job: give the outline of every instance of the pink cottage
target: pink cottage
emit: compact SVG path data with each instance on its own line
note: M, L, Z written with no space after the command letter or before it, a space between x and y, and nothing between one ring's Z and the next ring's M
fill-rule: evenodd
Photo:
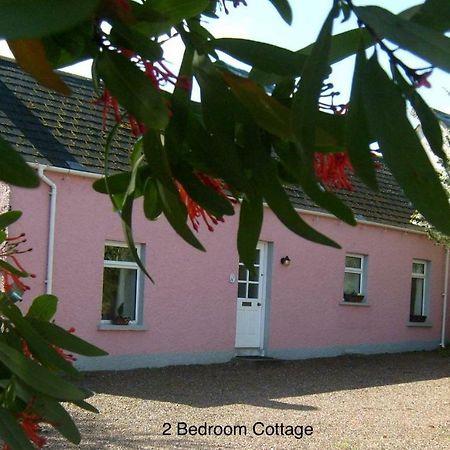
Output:
M81 369L104 370L184 364L225 362L237 355L252 355L288 359L322 357L353 353L375 353L433 349L446 340L450 323L444 312L448 289L448 268L445 249L435 245L419 230L409 223L412 208L387 170L381 168L378 173L381 192L374 195L357 183L355 192L341 194L357 213L358 227L349 227L317 208L299 190L289 190L292 202L305 220L341 244L341 250L324 247L299 238L281 225L270 209L266 210L256 263L256 275L251 276L239 263L235 242L238 217L229 218L212 233L201 227L199 237L207 249L206 254L189 247L171 229L163 217L151 223L144 219L140 205L136 205L134 228L138 250L156 284L150 283L131 259L125 246L120 222L106 196L94 192L91 186L102 170L102 150L101 113L94 105L89 81L73 76L63 76L75 94L69 98L62 98L40 87L10 60L0 60L0 132L38 171L43 183L37 190L26 190L3 185L0 190L1 205L25 212L13 231L26 232L33 251L22 258L23 264L37 275L23 304L45 291L59 296L58 322L67 328L74 326L79 335L109 352L109 357L80 358L77 363ZM111 161L115 168L126 167L125 141L118 141Z

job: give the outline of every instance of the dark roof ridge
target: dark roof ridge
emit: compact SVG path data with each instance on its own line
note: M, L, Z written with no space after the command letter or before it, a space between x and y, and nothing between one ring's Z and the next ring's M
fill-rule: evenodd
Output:
M87 82L92 82L92 78L88 76L82 76L84 75L77 74L70 72L66 72L65 70L61 69L55 69L55 72L62 77L71 79L72 78ZM4 55L0 55L0 60L1 60L12 63L16 66L18 66L17 62L16 62L15 58Z

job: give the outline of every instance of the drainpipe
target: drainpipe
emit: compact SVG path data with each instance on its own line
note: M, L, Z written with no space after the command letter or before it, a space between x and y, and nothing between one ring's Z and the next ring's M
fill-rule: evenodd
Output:
M447 248L446 252L445 267L444 285L443 302L442 314L441 341L441 345L440 343L441 348L445 348L446 322L447 309L448 293L448 283L449 267L450 253L450 249Z
M49 193L50 197L49 224L48 237L47 262L46 279L45 281L47 294L52 294L53 288L53 271L54 249L55 224L56 214L56 210L57 188L55 183L44 174L44 170L46 170L46 166L42 165L38 165L38 174L41 180L51 188Z

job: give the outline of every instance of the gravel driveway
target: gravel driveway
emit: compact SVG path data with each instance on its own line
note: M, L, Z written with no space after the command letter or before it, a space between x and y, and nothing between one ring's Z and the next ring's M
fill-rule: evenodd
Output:
M91 402L101 411L100 415L73 410L84 439L78 448L91 450L114 449L287 449L295 448L356 450L381 449L450 449L450 359L435 352L370 356L358 356L290 362L278 361L234 361L226 365L186 366L118 372L86 373L84 384L96 392ZM50 434L49 448L77 448Z

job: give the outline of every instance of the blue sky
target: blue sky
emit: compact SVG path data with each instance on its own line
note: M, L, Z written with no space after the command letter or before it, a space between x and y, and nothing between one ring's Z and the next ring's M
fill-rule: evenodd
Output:
M288 26L278 15L269 0L247 0L248 7L241 6L235 9L231 5L229 16L222 12L219 20L210 20L205 26L217 37L238 37L262 41L294 50L302 48L314 41L332 4L332 0L290 0L294 14L294 20L292 26ZM420 88L419 92L432 107L450 113L450 75L436 69L429 79L433 88ZM353 60L349 59L334 66L331 80L335 85L335 89L343 93L337 101L345 104L348 100L353 64ZM397 13L421 2L417 0L354 0L355 5L360 6L369 4L383 7ZM166 45L165 58L172 63L175 70L182 53L182 48L178 40L174 40ZM89 64L84 63L75 67L68 68L69 71L86 76L90 75ZM357 26L354 21L349 21L343 24L336 22L334 32L338 33ZM407 54L404 60L412 67L425 67L425 63ZM0 53L7 54L4 44L0 46Z

